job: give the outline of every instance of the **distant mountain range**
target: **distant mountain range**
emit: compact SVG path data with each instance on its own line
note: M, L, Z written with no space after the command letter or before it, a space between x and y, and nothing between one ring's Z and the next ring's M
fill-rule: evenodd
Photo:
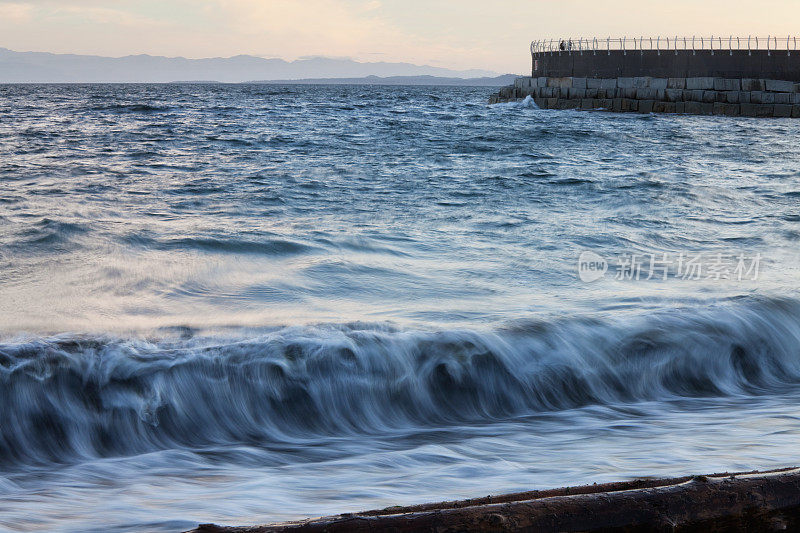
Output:
M476 86L495 87L511 85L518 76L513 74L507 74L493 77L466 78L427 76L394 76L386 77L370 76L355 78L313 78L298 80L260 80L253 83L275 84L334 85L352 84L357 85L431 85L454 86Z
M34 52L17 52L0 47L0 83L164 83L201 80L228 83L256 81L267 82L341 83L410 84L436 84L461 85L463 80L470 79L481 85L500 85L508 83L504 78L502 83L490 81L497 78L499 73L477 69L460 71L437 67L385 62L363 63L348 59L312 58L289 61L243 55L227 58L194 59L139 55L116 58L96 56Z

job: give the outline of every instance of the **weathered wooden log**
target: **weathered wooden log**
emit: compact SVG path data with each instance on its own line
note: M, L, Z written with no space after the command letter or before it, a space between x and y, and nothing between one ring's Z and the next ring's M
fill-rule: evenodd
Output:
M655 532L800 531L800 468L772 472L737 474L720 474L687 478L648 480L531 492L454 502L395 508L256 527L225 527L207 524L196 529L193 533L236 533L396 532L471 532L498 531L563 532Z

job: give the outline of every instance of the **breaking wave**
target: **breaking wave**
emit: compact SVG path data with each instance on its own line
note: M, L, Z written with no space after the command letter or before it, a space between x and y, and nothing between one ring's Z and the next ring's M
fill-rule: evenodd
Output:
M435 332L403 330L384 325L331 325L275 329L248 339L227 339L217 336L193 336L191 332L155 340L76 336L7 340L0 345L0 399L6 413L0 431L0 463L5 465L79 461L88 458L137 454L159 449L192 448L235 443L257 446L280 442L297 442L320 435L355 435L486 421L577 407L713 396L763 395L793 390L800 382L800 302L786 299L739 300L712 308L676 310L611 322L583 318L519 323L490 332L456 330Z

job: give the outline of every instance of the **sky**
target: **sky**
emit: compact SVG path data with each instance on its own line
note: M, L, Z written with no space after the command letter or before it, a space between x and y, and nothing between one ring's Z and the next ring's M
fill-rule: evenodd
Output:
M612 3L593 0L507 0L503 2L483 0L0 0L0 46L18 51L36 51L114 56L142 54L191 57L226 57L241 54L290 59L312 56L347 57L362 61L399 61L458 69L479 68L498 72L521 73L529 69L528 45L532 39L587 36L726 35L787 35L800 26L800 0L761 0L757 3L737 0L616 0Z

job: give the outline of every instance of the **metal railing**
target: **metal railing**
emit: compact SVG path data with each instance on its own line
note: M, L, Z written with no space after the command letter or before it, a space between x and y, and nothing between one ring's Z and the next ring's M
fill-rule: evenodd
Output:
M720 36L662 37L642 37L602 38L576 38L536 40L531 43L531 54L535 57L540 54L553 53L581 54L588 53L596 55L604 52L610 55L612 51L621 51L625 54L632 52L656 51L660 54L673 52L677 55L678 51L690 51L695 54L700 51L708 51L713 55L717 53L728 53L732 55L734 51L748 51L751 55L753 51L767 51L768 55L775 53L785 53L790 56L798 50L797 36L780 37L776 36L761 37L757 36L738 37L734 36L724 37Z

